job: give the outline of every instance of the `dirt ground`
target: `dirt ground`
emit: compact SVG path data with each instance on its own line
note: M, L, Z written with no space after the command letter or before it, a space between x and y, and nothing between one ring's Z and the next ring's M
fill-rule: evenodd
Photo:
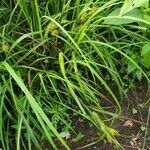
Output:
M149 98L146 85L142 83L140 83L137 89L129 92L128 96L129 98L128 100L125 98L122 103L122 110L123 108L122 114L114 123L112 127L118 131L120 136L116 137L122 148L120 149L127 150L142 150L142 148L144 141L145 129L150 103L150 98ZM112 144L106 142L99 139L98 135L98 131L95 127L91 127L88 122L84 119L80 117L76 117L72 119L75 127L75 130L78 134L80 131L80 133L85 136L78 141L74 142L75 135L71 134L71 136L68 140L68 142L72 150L115 150L116 148L111 145ZM149 123L149 127L148 129L145 147L143 150L150 150L150 121ZM53 149L46 143L48 142L45 142L41 145L43 145L43 150L49 150ZM61 150L63 149L60 144L59 150L60 149Z

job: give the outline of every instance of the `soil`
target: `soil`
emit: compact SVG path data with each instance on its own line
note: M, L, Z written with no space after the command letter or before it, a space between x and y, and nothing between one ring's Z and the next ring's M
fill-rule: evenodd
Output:
M149 123L146 141L145 147L142 149L142 148L144 141L145 130L148 114L150 103L148 100L150 101L150 100L147 90L148 92L147 87L145 84L141 83L138 85L138 89L131 91L128 95L129 99L125 98L122 102L122 108L123 110L121 116L116 120L112 126L112 128L116 129L119 133L119 137L116 137L122 148L120 149L126 150L150 150L150 121ZM76 133L80 133L85 136L84 137L77 141L75 133L74 135L72 132L68 142L71 149L72 150L114 150L116 149L112 144L100 139L98 135L98 131L95 127L90 125L86 120L80 117L74 117L73 121L75 128ZM45 143L42 143L43 150L50 150L52 149L47 142L43 142ZM59 143L59 150L63 150L64 149Z

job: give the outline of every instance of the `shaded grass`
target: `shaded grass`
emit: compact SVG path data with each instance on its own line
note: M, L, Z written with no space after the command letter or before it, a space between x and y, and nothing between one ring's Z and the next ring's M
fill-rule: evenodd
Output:
M52 0L40 2L36 0L27 1L22 0L18 1L11 1L11 4L4 1L0 2L0 14L3 21L5 17L4 12L9 8L7 21L0 22L0 51L2 64L0 65L1 101L0 107L1 109L1 121L0 125L1 135L1 144L4 149L10 149L10 146L15 137L15 146L19 150L23 144L28 149L32 149L32 145L41 150L40 143L43 139L49 141L54 149L57 149L57 145L54 142L54 138L57 137L67 150L69 147L59 133L65 130L73 130L70 124L70 117L73 113L82 115L96 126L102 134L102 137L120 147L120 145L115 138L117 132L106 124L104 118L110 119L110 124L121 114L122 109L120 105L122 99L126 94L126 90L129 90L129 85L133 86L132 82L134 82L139 79L145 78L149 86L150 81L148 68L144 66L140 53L143 45L150 42L148 35L150 23L146 20L128 16L123 16L122 19L129 19L136 23L129 25L122 25L116 26L103 24L103 20L116 18L119 16L108 16L111 11L122 6L123 1L114 0L108 1L66 1L54 1ZM112 112L105 106L101 106L104 89L108 92L111 98L109 99L112 108ZM116 85L120 96L116 96L110 86L110 82ZM23 143L25 138L28 143ZM135 68L129 71L129 67Z

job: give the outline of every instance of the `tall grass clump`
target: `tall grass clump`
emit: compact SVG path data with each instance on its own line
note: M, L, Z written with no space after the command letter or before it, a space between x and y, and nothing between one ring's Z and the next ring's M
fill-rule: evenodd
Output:
M114 144L118 149L120 145L115 137L119 133L110 126L122 111L121 104L123 97L127 97L127 91L134 87L136 81L144 79L149 87L150 79L150 74L149 70L150 62L148 58L150 57L150 16L149 12L150 8L148 0L136 1L120 0L82 0L45 0L41 1L37 0L32 0L28 1L22 0L12 0L8 1L2 0L0 3L0 66L0 144L2 149L7 150L14 148L18 150L23 149L32 149L33 145L37 149L41 149L41 141L47 140L55 150L57 146L56 137L66 149L70 149L66 141L60 135L61 131L70 130L74 131L71 118L74 114L82 116L95 125L99 131L102 138ZM113 92L118 90L118 93Z

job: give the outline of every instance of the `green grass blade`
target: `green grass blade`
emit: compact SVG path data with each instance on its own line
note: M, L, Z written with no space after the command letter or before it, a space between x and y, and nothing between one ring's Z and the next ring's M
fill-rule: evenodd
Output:
M60 141L67 149L70 149L63 139L61 137L50 121L46 115L43 111L41 107L38 104L34 98L26 87L22 81L17 75L11 67L7 62L3 62L3 64L7 70L11 75L14 79L18 85L25 94L28 99L28 100L30 104L38 119L41 119L39 120L42 126L44 126L42 122L42 119L47 125ZM52 146L56 149L56 146L50 136L47 138L49 138ZM46 133L47 137L48 135L48 133L46 132L49 132L44 129Z

